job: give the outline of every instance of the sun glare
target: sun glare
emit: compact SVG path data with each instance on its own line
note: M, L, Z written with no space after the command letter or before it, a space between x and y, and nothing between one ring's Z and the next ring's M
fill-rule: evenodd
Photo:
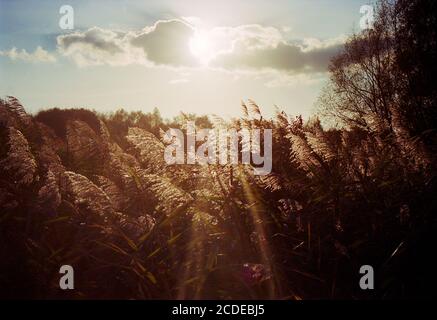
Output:
M212 44L207 33L202 31L197 31L194 36L190 39L189 45L191 53L199 60L202 64L207 65L210 60L212 56Z

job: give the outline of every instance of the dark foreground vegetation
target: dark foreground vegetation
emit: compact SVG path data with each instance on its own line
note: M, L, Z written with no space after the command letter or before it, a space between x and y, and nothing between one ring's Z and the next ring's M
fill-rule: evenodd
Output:
M31 117L16 98L8 97L0 102L0 298L101 298L149 299L194 298L359 299L422 298L431 297L436 286L437 190L436 170L437 124L437 2L429 0L399 0L395 3L380 2L375 28L353 36L330 66L330 81L320 99L321 117L339 125L323 128L317 117L307 122L279 111L274 119L265 119L254 101L242 105L243 117L230 121L183 114L170 122L162 119L157 110L151 113L119 111L108 116L82 109L50 109ZM163 156L162 130L183 125L186 119L195 120L200 127L253 128L273 128L273 172L267 176L254 176L249 168L242 166L166 166ZM59 267L65 264L73 265L75 272L75 290L59 290ZM375 270L375 291L364 291L359 288L359 267L370 264Z

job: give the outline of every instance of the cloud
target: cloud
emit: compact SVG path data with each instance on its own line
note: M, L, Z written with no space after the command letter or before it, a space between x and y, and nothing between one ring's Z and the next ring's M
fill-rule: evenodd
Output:
M154 25L138 31L125 32L108 30L96 27L94 27L83 32L78 32L62 35L57 37L57 43L59 52L65 56L71 58L78 66L101 65L106 64L114 66L121 65L138 64L167 66L172 67L192 67L199 66L199 63L189 50L189 39L194 35L194 30L191 26L184 22L179 20L168 20L164 21L157 21Z
M250 39L239 40L235 43L232 50L226 53L221 54L213 61L213 65L227 69L234 70L264 70L268 69L287 72L292 74L307 73L317 73L326 71L328 65L331 58L337 54L343 47L344 42L340 39L336 41L331 40L323 41L312 39L311 43L304 39L302 44L286 42L282 39L277 38L275 42L267 43L258 38L254 37Z
M7 51L0 51L0 56L4 56L9 58L14 61L19 60L29 62L37 62L52 63L57 61L56 57L52 54L42 48L42 47L38 46L33 53L29 53L24 49L18 50L14 47Z
M344 37L326 40L312 39L305 39L298 41L290 41L286 39L284 30L273 27L257 25L245 25L233 27L217 27L205 30L200 27L200 23L193 23L193 18L183 20L161 20L141 30L127 32L107 30L95 27L85 31L62 35L57 37L58 49L61 54L70 58L77 64L81 66L92 65L117 65L140 64L151 66L164 66L174 68L187 68L206 67L234 72L249 71L264 71L269 70L289 74L305 74L320 73L326 71L330 59L341 50L345 41ZM193 52L189 45L195 38L201 45L200 53Z
M129 45L128 33L108 30L96 27L94 27L82 32L76 32L58 36L57 39L58 51L63 55L72 59L78 66L103 65L109 65L114 66L147 63L144 54L138 49L136 50Z
M179 67L194 67L199 65L199 62L191 52L189 46L190 39L194 36L195 32L194 28L180 20L169 20L165 21L158 21L153 27L144 29L144 31L138 34L134 35L130 41L130 44L136 47L143 49L147 57L147 59L157 65L163 65Z

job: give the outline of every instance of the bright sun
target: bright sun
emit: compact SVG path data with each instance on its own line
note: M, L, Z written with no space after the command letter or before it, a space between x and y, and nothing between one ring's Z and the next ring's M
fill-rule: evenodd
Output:
M189 45L191 53L199 60L202 64L207 65L210 60L212 56L212 45L207 33L205 32L200 31L196 31L195 35L190 39Z

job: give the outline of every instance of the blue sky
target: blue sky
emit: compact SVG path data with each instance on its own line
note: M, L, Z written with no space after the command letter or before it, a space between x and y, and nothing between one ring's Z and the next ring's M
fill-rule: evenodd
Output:
M269 115L276 104L292 114L309 115L313 104L326 81L324 69L327 59L341 44L345 36L358 28L361 6L367 4L367 0L337 0L215 1L195 0L173 1L168 0L150 1L118 0L94 1L48 1L0 0L0 95L15 95L31 112L50 107L89 107L103 112L122 108L148 111L157 106L166 117L176 115L180 110L199 113L213 113L225 116L239 115L239 100L251 98L258 102ZM74 10L75 27L71 32L59 28L59 8L65 4L71 5Z

